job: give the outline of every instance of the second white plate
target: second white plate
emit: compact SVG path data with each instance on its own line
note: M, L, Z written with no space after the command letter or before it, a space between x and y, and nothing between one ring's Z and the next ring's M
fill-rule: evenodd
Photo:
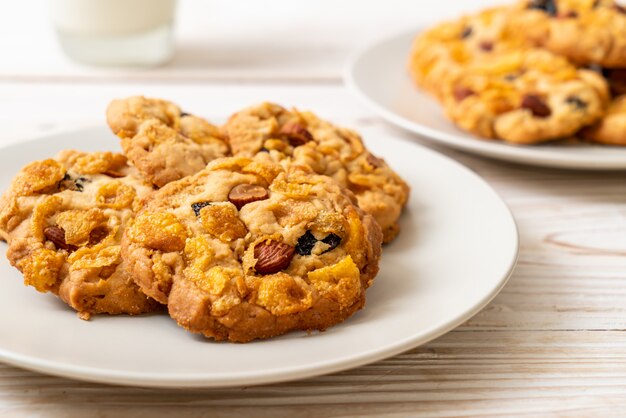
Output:
M572 144L554 143L532 146L517 146L498 141L483 140L458 129L445 118L439 104L427 94L417 89L407 73L407 64L412 41L418 33L410 31L368 46L355 54L345 71L345 79L348 86L354 91L377 113L388 121L407 130L420 135L430 140L472 153L508 161L543 166L576 169L607 170L626 169L626 147L614 147L581 143Z
M475 174L459 164L426 148L376 132L364 130L370 148L387 160L412 186L412 194L401 222L402 232L393 243L385 247L380 272L368 293L366 307L343 323L322 333L293 333L274 339L244 344L216 343L186 332L166 315L122 316L97 316L88 321L78 319L75 313L52 295L38 294L33 288L25 287L21 275L0 256L0 360L46 373L99 382L160 387L217 387L268 383L334 372L391 356L426 342L461 324L489 302L503 286L514 265L518 247L516 225L506 206L489 186ZM4 191L21 166L31 161L53 156L61 149L116 150L118 141L105 127L50 136L0 149L0 190ZM0 253L6 252L6 244L0 242Z

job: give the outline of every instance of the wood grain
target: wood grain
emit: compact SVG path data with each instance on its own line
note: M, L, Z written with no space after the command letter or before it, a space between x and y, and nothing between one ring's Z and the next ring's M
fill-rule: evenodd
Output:
M302 381L267 386L217 390L162 390L110 387L43 376L5 366L0 369L0 411L65 416L148 416L171 413L183 416L201 416L204 410L213 416L310 416L403 416L422 413L430 416L513 415L521 416L541 413L580 416L618 410L626 406L626 351L616 352L611 347L626 346L626 336L623 332L607 331L544 331L540 332L506 331L474 331L459 330L450 333L426 346L378 363L342 373Z

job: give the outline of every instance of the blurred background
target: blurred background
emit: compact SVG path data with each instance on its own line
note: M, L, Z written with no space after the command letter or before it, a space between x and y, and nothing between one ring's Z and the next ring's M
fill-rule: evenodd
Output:
M2 2L0 10L0 76L2 80L19 79L95 77L152 79L175 78L184 81L206 80L218 78L297 78L337 78L345 59L354 48L385 35L435 22L447 16L456 16L463 11L471 11L493 3L493 0L435 0L431 1L383 0L368 1L348 0L320 0L312 2L273 0L262 2L247 0L181 0L177 2L174 30L174 57L167 65L148 71L121 71L78 65L64 55L58 41L52 21L52 11L58 20L78 19L81 11L77 5L103 2L119 8L117 24L121 20L145 21L151 11L143 10L147 2L157 7L162 0L139 0L138 8L132 8L132 1L84 0L24 0Z
M447 0L425 1L387 0L366 1L352 0L321 0L310 2L282 0L259 1L229 0L23 0L0 3L0 122L3 128L0 137L5 143L45 134L104 124L104 110L111 99L136 94L167 98L213 120L224 118L235 109L263 100L269 100L319 111L337 122L352 124L354 113L371 115L342 85L341 73L347 59L355 49L381 37L435 23L444 18L492 4L494 0ZM134 65L116 66L88 65L69 58L62 49L58 34L116 31L120 33L168 18L168 3L175 4L171 51L165 51L163 65ZM106 48L86 47L87 52L96 53ZM135 47L137 54L145 53L144 49Z

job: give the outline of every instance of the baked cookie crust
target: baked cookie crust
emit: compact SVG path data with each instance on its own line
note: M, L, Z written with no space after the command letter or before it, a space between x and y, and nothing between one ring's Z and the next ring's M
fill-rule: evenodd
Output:
M609 93L606 81L594 71L577 68L564 58L542 49L528 46L519 29L510 24L516 13L514 8L497 8L438 25L416 38L409 62L409 71L417 85L434 95L443 105L446 116L461 128L483 138L501 139L515 144L533 144L572 136L583 127L591 125L601 118L609 102Z
M63 151L54 159L33 162L22 169L2 198L0 209L0 232L9 245L7 256L11 264L23 273L25 284L32 286L41 292L52 292L86 319L92 314L139 314L160 309L159 304L141 292L127 273L125 263L121 256L120 243L124 229L138 207L139 200L152 192L152 188L144 183L134 168L128 166L124 155L107 152L86 153L75 151Z
M365 304L365 291L376 275L381 250L382 234L377 223L355 205L353 196L328 177L315 175L306 167L292 166L288 169L273 163L238 157L215 160L199 173L169 184L154 193L126 231L123 244L123 254L129 265L129 270L143 291L168 306L170 316L186 329L213 339L242 342L279 335L294 330L323 330L346 319Z
M277 104L266 102L242 110L231 116L223 128L234 155L257 158L284 164L306 165L318 174L327 175L354 193L362 210L373 216L382 228L385 243L392 241L399 232L398 220L409 197L409 187L384 161L370 153L364 145L360 136L354 131L334 125L321 119L311 112L303 112L296 109L289 110Z
M596 64L608 68L626 68L626 8L612 0L522 0L516 6L512 15L511 25L530 42L567 58L578 65Z
M606 115L594 126L584 129L581 133L582 137L593 142L609 145L620 146L626 146L626 94L615 98L611 103Z
M168 101L135 96L110 102L106 114L108 123L111 129L120 139L124 153L145 179L158 187L200 171L212 160L229 155L228 145L220 133L219 128L201 118L182 112L179 107Z

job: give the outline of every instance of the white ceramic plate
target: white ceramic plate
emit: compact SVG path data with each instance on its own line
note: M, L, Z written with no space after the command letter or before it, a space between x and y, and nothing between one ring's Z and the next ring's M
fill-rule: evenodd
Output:
M244 344L216 343L185 332L165 315L97 317L85 322L52 295L39 294L32 288L23 286L20 274L2 257L0 263L0 360L36 371L91 381L157 387L218 387L267 383L307 377L343 370L394 355L424 343L456 327L488 303L504 285L515 263L518 247L518 238L515 223L507 207L492 189L475 174L459 164L430 150L407 142L366 131L372 150L385 158L412 186L412 196L401 222L402 231L398 239L385 249L380 273L369 291L366 308L345 322L322 333L293 333L274 339ZM57 151L70 148L85 150L115 150L118 142L104 127L46 137L0 149L0 189L5 190L14 174L26 163L55 155ZM6 244L0 242L0 252L5 252Z
M399 35L368 46L355 54L349 62L344 75L347 85L377 113L388 121L407 130L421 135L427 139L462 150L489 157L521 163L544 166L577 169L609 170L614 169L626 169L626 147L614 147L582 143L570 144L556 143L531 146L518 146L496 141L483 140L458 129L445 118L439 104L425 93L416 89L407 72L407 63L411 45L416 33L412 32Z

